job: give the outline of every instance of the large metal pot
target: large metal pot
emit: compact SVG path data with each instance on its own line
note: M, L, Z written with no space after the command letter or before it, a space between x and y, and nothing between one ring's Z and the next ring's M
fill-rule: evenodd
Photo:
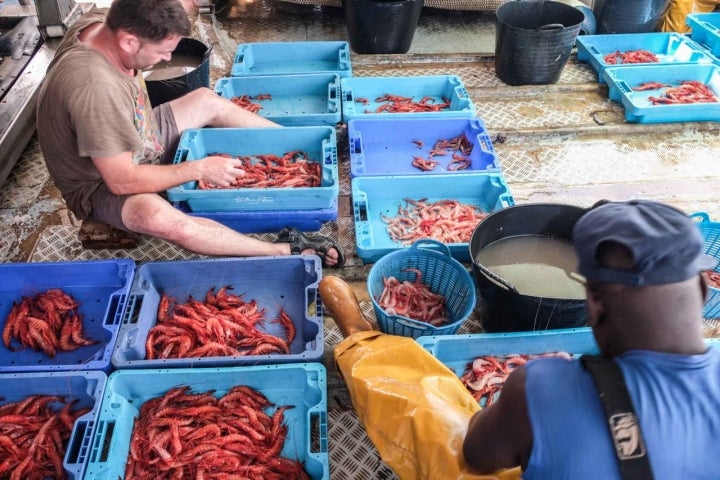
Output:
M486 267L477 261L477 255L482 249L492 243L505 238L526 235L544 235L571 241L572 229L576 222L587 210L580 207L562 204L522 204L502 209L490 215L477 225L470 239L469 247L474 279L483 301L483 326L489 332L500 332L523 331L578 327L586 324L586 300L548 298L536 297L522 294L509 282L495 274Z

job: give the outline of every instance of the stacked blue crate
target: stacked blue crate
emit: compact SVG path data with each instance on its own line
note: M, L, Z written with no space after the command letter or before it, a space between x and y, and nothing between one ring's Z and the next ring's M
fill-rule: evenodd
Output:
M703 17L703 22L688 15L687 24L694 28L691 37L674 33L655 32L617 35L591 35L578 38L578 60L587 61L598 73L599 82L608 84L609 98L623 105L627 122L636 123L657 123L703 121L716 121L720 119L720 105L717 101L704 103L682 103L671 100L665 101L663 97L669 88L677 87L686 82L700 82L707 86L716 98L720 98L720 67L715 64L716 60L710 48L705 48L702 44L711 43L718 33L705 33L702 26L709 25L708 18ZM657 62L633 63L614 63L607 60L605 55L620 54L638 50L652 53L656 58Z
M338 209L337 145L334 128L341 118L340 79L351 75L350 52L348 42L272 42L241 44L237 47L230 77L219 79L214 88L218 95L230 99L245 96L260 107L257 114L285 127L280 136L277 131L263 133L258 129L223 129L217 134L210 129L184 134L174 162L189 161L214 153L237 155L283 154L295 150L311 151L316 154L312 159L322 164L322 185L318 188L288 188L199 190L195 181L167 190L168 197L178 209L191 215L209 218L242 233L275 232L286 226L308 231L318 231L325 222L337 219ZM316 144L317 133L321 127L324 137L321 147Z

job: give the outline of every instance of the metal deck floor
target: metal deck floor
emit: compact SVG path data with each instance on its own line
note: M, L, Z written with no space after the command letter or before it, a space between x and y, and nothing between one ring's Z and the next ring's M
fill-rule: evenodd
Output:
M600 199L652 198L672 204L688 212L705 211L714 219L720 219L720 129L715 122L650 125L625 124L622 106L607 99L606 87L597 84L593 71L571 58L558 84L539 87L507 87L495 77L492 53L494 49L494 15L475 12L456 12L425 9L408 55L352 55L354 76L404 76L454 73L462 78L480 116L485 122L516 203L557 202L588 206ZM0 262L67 260L128 257L139 261L198 258L167 243L145 238L135 250L83 250L77 237L79 222L67 211L45 168L39 147L33 137L0 193ZM340 8L320 8L263 0L255 2L218 2L216 16L200 15L194 19L195 36L215 46L211 59L211 82L228 75L237 43L267 41L348 40ZM325 319L325 364L328 370L329 424L331 469L334 479L391 479L395 476L380 460L356 418L332 362L332 348L341 338L332 320ZM337 236L350 255L347 268L326 270L325 274L337 274L348 280L356 290L367 315L374 318L364 285L368 269L354 254L354 233L351 207L348 154L346 150L340 153L341 184L338 220L324 225L323 232ZM474 333L482 328L473 316L461 331Z

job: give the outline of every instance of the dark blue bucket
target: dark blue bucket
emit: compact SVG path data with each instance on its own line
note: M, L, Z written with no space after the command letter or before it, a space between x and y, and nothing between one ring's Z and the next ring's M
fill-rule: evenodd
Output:
M672 0L596 0L593 9L596 19L596 34L641 33L657 31L662 19Z
M179 74L170 78L164 78L160 80L151 80L152 74L145 79L151 105L156 106L180 97L198 88L210 86L210 56L211 48L201 41L191 38L182 38L173 52L173 59L170 60L169 65L173 65L173 60L176 56L191 60L192 66L185 66L171 70ZM161 67L157 64L154 68Z

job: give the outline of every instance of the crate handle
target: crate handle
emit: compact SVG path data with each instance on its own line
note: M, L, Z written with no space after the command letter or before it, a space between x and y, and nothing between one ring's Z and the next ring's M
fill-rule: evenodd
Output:
M310 419L308 433L309 436L308 443L311 453L326 453L328 450L327 414L325 411L324 411L310 411L309 413ZM315 446L312 441L313 437L317 438L319 449L315 450L313 447Z
M703 27L711 32L716 32L720 31L720 27L716 27L716 26L710 23L706 22L699 22Z
M600 55L600 53L596 47L591 45L591 46L588 47L588 50L592 52L592 54L596 55Z
M627 83L623 80L619 80L617 83L619 89L622 90L627 94L633 93L632 92L632 90Z
M449 247L445 244L436 240L432 239L421 239L414 242L409 248L412 249L418 250L422 248L426 248L432 250L439 249L441 253L451 257L451 252Z
M173 163L173 164L177 164L185 162L189 153L189 149L185 148L179 148L176 153Z
M141 309L144 298L144 295L140 294L134 294L130 296L124 314L122 321L122 325L135 324L138 322L139 317L139 313Z
M495 155L494 149L492 143L492 141L487 133L482 133L477 135L478 144L484 152Z
M85 462L87 454L87 447L90 443L92 438L92 430L93 422L91 421L79 420L75 422L68 444L66 451L65 462L68 464L82 466Z
M702 223L711 221L710 220L709 215L705 212L696 212L689 215L691 219L697 223Z
M367 198L365 192L358 192L357 195L353 194L354 199L354 212L355 222L368 222L367 213Z
M122 324L125 307L125 294L113 294L111 296L109 305L106 316L103 325L118 325Z

